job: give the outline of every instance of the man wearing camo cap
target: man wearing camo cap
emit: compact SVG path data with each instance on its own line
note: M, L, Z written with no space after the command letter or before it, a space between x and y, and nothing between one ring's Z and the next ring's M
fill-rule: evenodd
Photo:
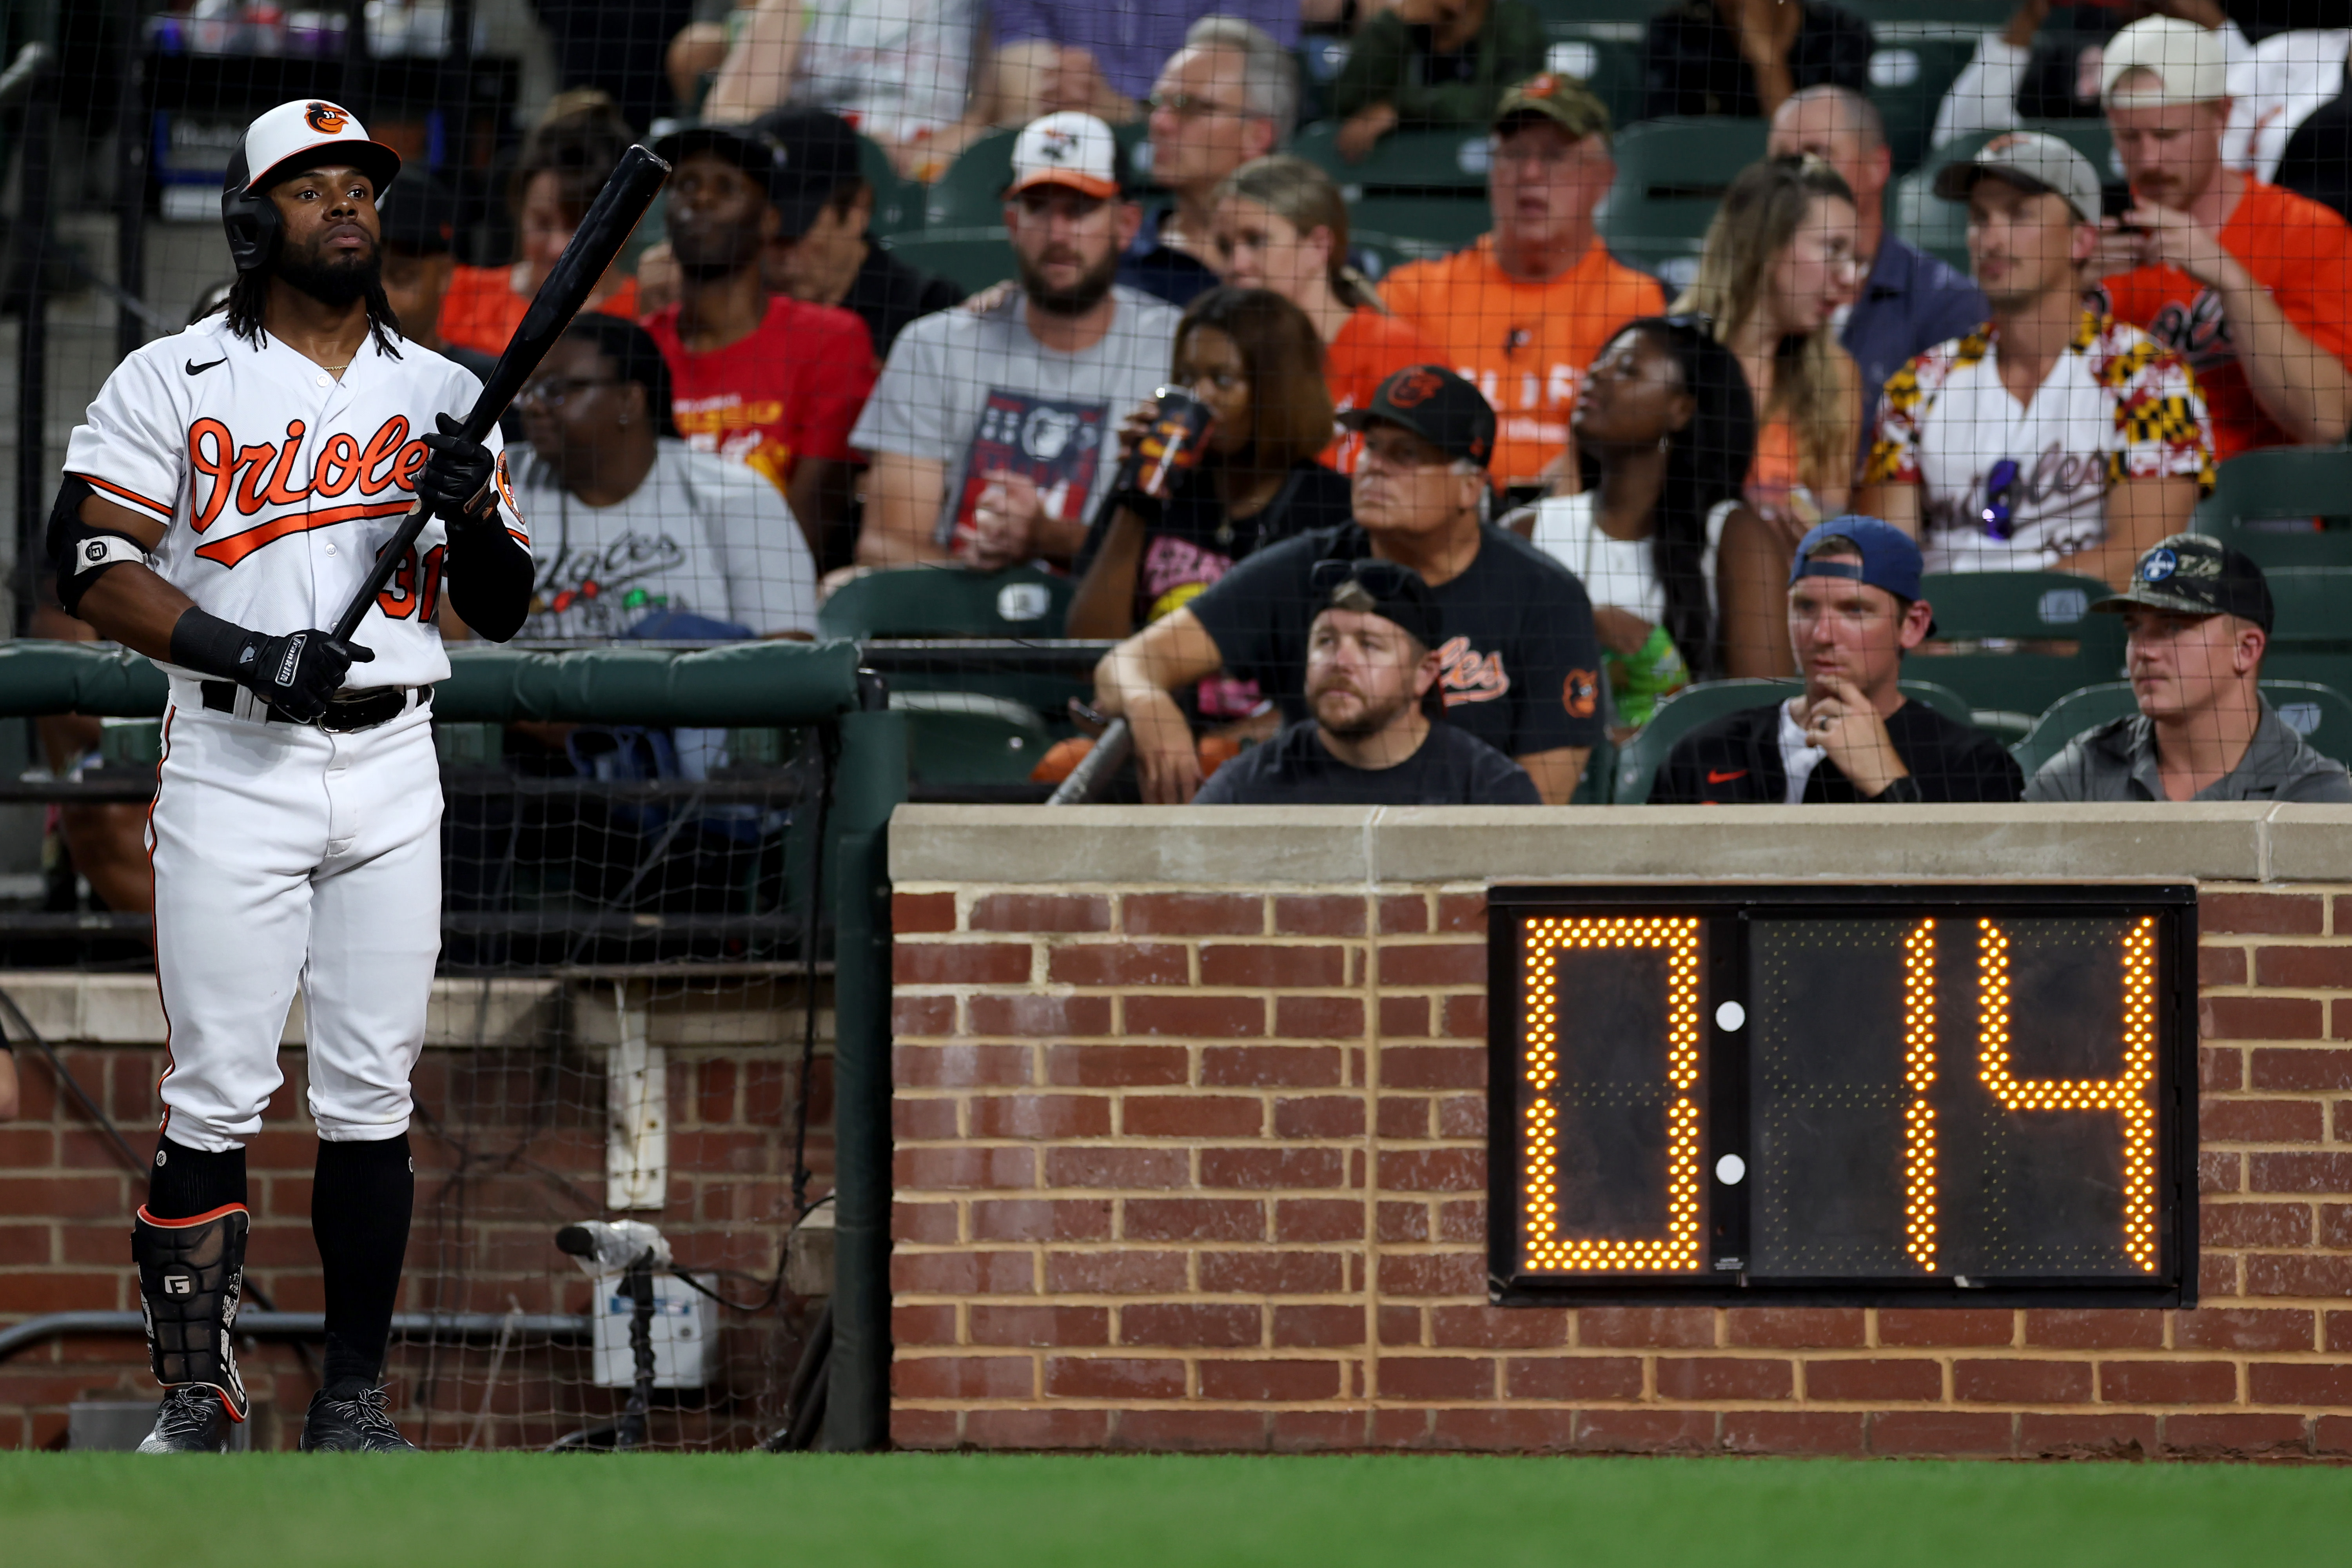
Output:
M2262 569L2244 554L2207 536L2180 532L2143 554L2127 590L2093 606L2126 617L2128 672L2139 713L2096 727L2075 739L2027 784L2026 801L2210 801L2352 802L2352 781L2343 764L2320 755L2286 724L2258 689L2260 667L2273 625L2273 602Z

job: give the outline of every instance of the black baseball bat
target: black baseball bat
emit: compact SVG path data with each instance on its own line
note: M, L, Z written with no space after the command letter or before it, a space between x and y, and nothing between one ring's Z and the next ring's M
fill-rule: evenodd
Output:
M472 441L481 441L503 415L626 243L672 169L670 165L641 144L626 150L547 277L462 424L462 433ZM410 507L391 541L376 556L369 574L332 627L334 639L347 642L426 525L429 518L420 500Z

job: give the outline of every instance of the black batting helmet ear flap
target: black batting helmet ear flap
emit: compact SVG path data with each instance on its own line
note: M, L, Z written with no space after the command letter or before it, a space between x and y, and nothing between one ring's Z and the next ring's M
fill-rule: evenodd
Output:
M252 189L245 151L240 141L226 171L222 204L223 225L236 269L242 274L267 267L276 247L279 228L278 214L265 192Z

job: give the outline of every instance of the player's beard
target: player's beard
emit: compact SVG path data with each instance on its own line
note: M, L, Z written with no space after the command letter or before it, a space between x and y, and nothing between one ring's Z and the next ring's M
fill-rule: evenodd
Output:
M1335 722L1325 715L1320 697L1335 689L1352 690L1362 700L1361 692L1350 685L1336 681L1326 681L1308 693L1309 704L1320 727L1337 739L1352 742L1369 739L1385 730L1414 700L1408 694L1386 704L1376 705L1364 699L1352 716Z
M380 248L372 247L367 252L323 261L316 252L299 254L288 250L280 255L274 271L287 284L331 308L344 308L368 298L381 284L382 260Z
M1016 260L1024 300L1047 314L1067 317L1083 316L1096 307L1108 293L1115 280L1119 257L1115 248L1066 289L1056 289L1045 281L1042 268L1016 252Z

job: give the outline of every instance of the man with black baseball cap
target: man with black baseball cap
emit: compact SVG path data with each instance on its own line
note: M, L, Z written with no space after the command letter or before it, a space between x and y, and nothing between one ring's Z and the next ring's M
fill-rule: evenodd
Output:
M1196 749L1174 694L1217 670L1256 683L1291 721L1308 717L1307 668L1311 626L1328 601L1314 585L1318 563L1371 558L1408 567L1426 584L1445 631L1436 651L1445 719L1519 763L1547 804L1566 804L1603 728L1599 649L1588 595L1573 576L1518 536L1486 522L1496 418L1479 391L1452 371L1425 363L1390 375L1366 407L1342 416L1364 439L1351 484L1354 521L1262 547L1199 596L1113 649L1097 667L1097 705L1130 720L1146 800L1168 804L1191 800L1200 783Z
M1800 542L1790 573L1788 622L1805 689L1790 699L1735 712L1691 732L1673 748L1649 795L1650 805L1815 804L2014 801L2022 779L2017 762L1992 737L1906 698L1899 687L1903 655L1934 632L1932 608L1921 596L1921 553L1910 537L1879 519L1849 514L1817 525Z
M1195 798L1195 804L1278 805L1540 805L1542 799L1523 768L1459 726L1433 721L1429 710L1439 681L1443 620L1430 588L1414 571L1389 561L1359 559L1318 563L1312 582L1321 605L1309 627L1305 694L1314 718L1291 725L1276 740L1246 751L1217 770Z
M780 217L778 233L768 247L765 269L770 287L800 301L846 308L866 321L877 356L886 359L901 329L919 317L953 307L966 296L953 282L921 272L897 259L867 237L875 203L874 190L864 176L858 135L841 116L820 109L784 108L762 115L751 128L782 155L768 181Z
M779 196L794 195L789 152L746 127L696 126L662 136L652 149L675 167L666 190L668 240L679 274L679 299L644 321L670 365L675 424L692 447L741 462L760 472L785 494L813 554L826 559L829 531L845 529L853 470L859 459L849 436L876 380L876 358L866 325L848 310L770 293L761 273L763 249L784 230ZM848 552L845 538L834 542L836 560Z
M441 308L453 279L456 201L447 187L428 173L419 172L394 183L377 201L382 234L382 283L404 340L439 353L487 382L496 363L496 356L445 341L438 331ZM501 421L501 433L509 444L523 439L520 419L511 409Z
M2352 803L2352 781L2343 764L2322 756L2284 723L2258 689L2260 667L2273 621L2273 601L2262 568L2242 553L2207 536L2179 532L2143 554L2127 590L2095 604L2094 609L2125 616L2128 637L2126 667L2139 712L2081 734L2034 775L2026 791L2027 801L2272 801Z

